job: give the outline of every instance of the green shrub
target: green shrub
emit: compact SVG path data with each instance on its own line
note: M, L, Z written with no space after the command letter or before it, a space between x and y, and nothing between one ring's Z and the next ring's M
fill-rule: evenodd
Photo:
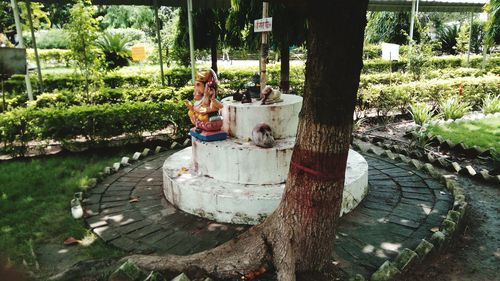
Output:
M444 80L437 79L424 81L413 82L396 85L385 85L379 84L366 86L366 88L360 88L358 95L358 103L363 103L365 107L372 108L385 107L381 103L389 103L388 106L404 108L406 104L417 102L438 102L454 96L458 96L460 84L462 84L462 100L473 107L478 108L485 96L491 94L496 95L500 95L500 77L496 76L459 78ZM382 91L387 99L379 98Z
M434 120L434 115L435 109L432 108L432 106L426 103L422 102L418 102L413 104L410 106L410 112L412 116L413 121L418 125L423 126L424 124L428 124L433 118Z
M468 112L471 110L471 105L463 101L456 97L450 97L440 102L439 106L440 110L440 111L445 119L457 119L462 117Z
M39 58L42 65L49 66L68 66L71 59L71 55L69 50L61 49L38 49ZM29 60L34 62L36 58L35 57L34 49L27 49L27 57Z
M77 138L83 137L92 143L102 141L115 136L127 135L136 137L140 137L144 132L152 132L163 129L170 124L175 125L178 133L185 134L190 126L183 103L165 102L136 102L131 103L77 106L61 109L55 107L42 109L29 108L20 108L0 114L0 140L4 145L3 150L15 155L22 155L26 150L28 141L55 140L65 142L73 141Z
M42 49L67 49L69 46L69 40L68 35L66 31L62 29L53 28L48 30L42 30L35 32L35 36L37 45L37 48ZM32 38L30 33L22 34L26 41L26 45L30 47L34 47L33 46Z
M500 95L488 95L483 99L482 104L482 112L485 114L491 114L495 113L500 112Z
M106 63L108 69L113 69L129 65L129 60L131 57L131 53L127 46L131 41L128 37L120 33L109 33L105 32L97 41L97 45L100 47L104 54Z

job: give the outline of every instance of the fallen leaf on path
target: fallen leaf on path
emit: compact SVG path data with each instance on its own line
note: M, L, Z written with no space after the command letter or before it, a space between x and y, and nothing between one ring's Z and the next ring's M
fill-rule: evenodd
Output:
M66 239L63 243L63 244L68 246L72 245L76 245L80 243L81 241L74 238L74 237L70 237Z
M130 197L129 203L134 203L139 202L139 198L137 197Z
M439 231L439 227L434 227L430 229L432 232L436 232Z

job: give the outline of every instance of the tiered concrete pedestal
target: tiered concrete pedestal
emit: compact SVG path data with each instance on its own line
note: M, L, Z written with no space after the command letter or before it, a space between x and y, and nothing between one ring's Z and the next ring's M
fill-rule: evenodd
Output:
M178 208L186 212L217 221L242 224L258 224L276 209L281 199L288 172L294 144L302 98L297 96L283 95L284 102L278 104L262 105L258 101L247 105L232 101L231 98L223 100L224 129L231 137L224 141L204 142L192 137L192 146L174 154L165 161L163 168L163 181L165 198ZM368 165L361 155L351 150L349 153L341 215L348 212L358 205L367 192L368 182ZM266 122L272 129L276 142L274 147L265 149L255 146L250 140L252 128L260 122Z

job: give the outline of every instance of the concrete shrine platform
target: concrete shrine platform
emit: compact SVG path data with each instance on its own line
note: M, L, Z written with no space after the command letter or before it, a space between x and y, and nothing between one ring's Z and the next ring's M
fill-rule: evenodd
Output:
M131 253L146 253L187 255L215 247L235 237L246 230L250 226L218 223L179 211L167 202L163 194L162 166L165 160L176 151L167 151L144 159L109 176L95 188L89 191L89 195L84 201L85 207L90 215L85 220L94 233L106 242ZM367 277L372 273L385 261L394 257L405 248L413 248L424 238L431 237L431 229L441 224L451 206L452 197L443 185L426 174L418 171L406 164L370 155L363 154L369 165L369 189L367 195L357 208L342 217L337 228L337 237L331 259L338 261L341 268L350 274L359 273Z

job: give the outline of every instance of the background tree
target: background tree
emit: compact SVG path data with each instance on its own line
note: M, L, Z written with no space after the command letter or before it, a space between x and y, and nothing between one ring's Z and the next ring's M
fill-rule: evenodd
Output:
M30 2L31 12L31 17L33 22L33 26L34 30L45 29L50 28L51 24L51 20L49 18L47 13L44 8L44 5L38 2ZM18 4L20 11L21 22L22 30L26 31L30 30L29 23L27 8L26 2L18 2Z
M306 41L307 27L305 17L297 10L289 8L285 5L280 3L271 3L270 8L270 14L273 18L273 30L271 33L271 44L275 44L278 46L281 59L280 68L280 88L283 92L288 93L290 88L290 45L301 45Z
M87 101L90 102L90 97L89 92L91 86L96 87L100 86L102 81L101 77L102 63L102 55L97 46L96 42L98 35L98 20L94 17L95 7L91 5L90 0L78 0L70 10L70 20L64 27L68 34L70 45L71 55L77 67L77 69L84 79L84 89L87 97Z
M155 27L155 18L153 10L151 7L147 6L111 5L113 6L99 6L97 13L104 17L100 23L101 29L114 28L133 28L142 30L151 35L154 35Z
M211 67L216 73L218 72L217 61L219 42L223 41L226 33L226 21L229 12L227 10L215 9L199 9L193 11L193 25L195 49L201 50L208 49L210 50L211 58ZM185 51L180 55L186 58L189 50L189 38L187 22L187 13L186 9L182 8L180 10L178 26L178 33L175 41L177 46L175 47ZM186 63L186 59L182 60Z
M59 2L44 4L45 8L44 9L47 13L51 21L51 28L61 28L69 21L70 15L70 10L72 6L73 6L75 1L74 0L70 0L70 1Z
M368 15L368 24L366 28L366 40L370 43L376 43L383 42L403 45L408 43L408 39L406 35L409 31L410 27L410 13L406 12L370 12ZM414 29L414 39L418 41L420 35L418 31Z
M500 0L491 0L486 7L486 11L488 12L488 20L486 26L486 43L489 47L495 44L500 44Z

